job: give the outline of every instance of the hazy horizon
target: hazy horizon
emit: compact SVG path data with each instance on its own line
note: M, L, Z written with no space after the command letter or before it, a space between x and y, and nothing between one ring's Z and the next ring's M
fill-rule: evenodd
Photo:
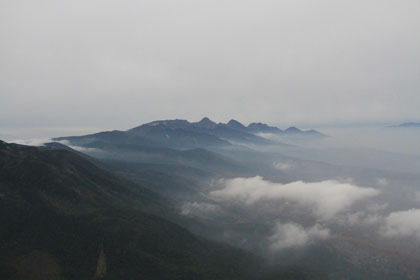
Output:
M122 3L111 1L79 1L61 2L42 0L38 1L3 1L0 5L0 127L105 127L123 129L157 119L171 119L176 118L196 120L206 115L216 121L226 121L232 118L245 122L260 121L273 124L308 125L419 121L420 61L420 1L355 1L344 3L328 0L316 1L193 1L130 1Z
M104 131L121 130L126 130L150 122L158 120L166 120L163 118L158 118L132 124L119 125L115 124L98 123L97 125L73 126L68 124L44 125L31 126L29 125L0 125L0 140L27 140L33 138L49 138L61 136L77 135L81 135ZM343 123L318 123L314 124L301 122L293 123L282 123L274 121L272 122L266 122L266 124L284 129L294 126L303 129L315 129L328 134L336 129L352 129L375 128L385 128L388 126L401 124L401 122L371 122ZM229 118L221 120L213 119L209 118L216 123L225 123L235 118ZM262 122L259 120L255 120L248 122L244 122L239 119L234 119L245 125L254 122ZM185 119L190 122L196 122L207 116L202 117L197 119ZM176 119L183 119L181 118L173 118Z

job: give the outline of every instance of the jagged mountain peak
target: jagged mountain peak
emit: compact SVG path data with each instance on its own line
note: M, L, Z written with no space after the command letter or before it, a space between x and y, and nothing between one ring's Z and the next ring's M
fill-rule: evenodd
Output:
M200 120L201 124L203 122L208 122L215 123L208 118L208 117L204 117Z
M276 127L267 125L267 124L259 122L257 123L254 122L249 124L248 127L249 130L255 133L281 133L284 132L280 129Z
M293 126L294 127L290 127L285 130L286 133L299 133L303 131L299 129Z
M218 125L207 117L203 117L205 118L202 118L199 122L193 123L202 127L213 128Z
M250 123L248 126L248 127L257 126L265 126L263 127L269 126L267 124L260 122L252 122L254 123Z
M226 124L229 126L229 127L237 129L246 129L246 128L243 124L236 120L232 119Z

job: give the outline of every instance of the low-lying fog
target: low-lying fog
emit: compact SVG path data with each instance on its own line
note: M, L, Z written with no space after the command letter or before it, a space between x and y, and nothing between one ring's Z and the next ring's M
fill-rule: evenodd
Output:
M195 215L222 223L223 234L220 238L252 250L259 250L275 259L285 261L284 255L322 247L337 252L354 265L380 266L385 271L390 271L401 265L411 273L417 273L420 257L420 129L406 129L382 127L364 127L362 128L332 128L320 130L331 137L324 139L308 140L269 135L263 135L270 139L276 140L289 145L275 145L268 147L250 147L264 152L264 159L235 154L236 159L255 163L256 176L222 179L214 183L211 190L206 193L204 200L189 201L184 204L182 212L186 215Z
M392 273L393 269L402 267L407 274L417 275L420 256L420 129L381 127L350 127L344 128L318 128L321 132L330 136L323 139L307 139L268 135L262 135L280 143L267 146L243 146L232 148L215 148L214 151L247 167L248 172L237 173L233 170L228 178L214 172L211 179L203 180L187 174L178 173L173 175L185 178L201 187L177 199L180 216L199 221L198 225L190 223L189 228L196 233L233 244L260 254L275 262L307 263L308 256L330 253L357 268L366 266ZM101 150L77 149L90 155L101 157ZM141 154L132 153L130 159L143 163ZM132 178L141 178L134 173L126 173ZM31 144L31 140L17 142ZM102 156L106 157L110 154L104 152ZM120 153L118 160L124 159ZM332 269L327 265L324 269Z
M420 155L420 128L400 128L380 126L367 126L365 127L354 127L318 128L326 134L333 136L325 141L325 145L330 145L340 147L367 148L392 152L403 153L409 155Z
M410 172L417 173L420 168L420 128L398 128L382 126L367 126L363 127L338 127L330 128L322 127L317 129L330 136L329 138L311 141L307 141L303 139L289 138L270 135L262 135L268 138L277 140L297 147L270 148L283 154L308 160L315 160L327 162L340 165L347 165L383 169L391 171Z

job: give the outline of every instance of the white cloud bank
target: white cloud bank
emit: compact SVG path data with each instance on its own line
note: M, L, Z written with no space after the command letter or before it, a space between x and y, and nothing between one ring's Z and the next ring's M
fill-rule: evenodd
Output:
M47 143L52 142L52 140L48 138L30 138L32 139L20 140L13 140L9 142L12 143L18 144L22 145L35 146L42 146Z
M12 143L23 145L32 146L36 146L38 147L43 146L47 143L49 143L56 142L67 146L74 150L81 152L95 152L100 151L100 149L94 148L89 148L78 146L71 145L69 141L65 140L55 141L49 138L30 138L32 139L20 140L13 140L9 142Z
M274 234L269 237L270 247L273 250L281 250L286 248L301 247L311 243L318 240L322 240L327 239L330 235L329 229L325 228L318 224L312 227L306 228L298 224L292 223L277 223L274 229Z
M420 209L410 209L410 210L394 212L390 213L386 218L383 226L380 231L381 234L386 237L415 237L420 238Z
M70 145L72 144L67 140L61 140L59 141L54 141L67 146L74 150L78 151L79 152L96 152L101 150L97 148L91 148L79 146Z
M331 219L337 214L347 209L357 201L378 195L379 191L372 188L364 188L348 183L343 183L333 180L309 183L301 181L292 182L287 184L275 183L265 180L259 176L249 178L237 178L224 181L225 185L223 189L210 192L210 196L216 200L229 201L237 201L249 205L265 201L279 201L284 200L294 202L303 207L307 207L318 217L325 220Z

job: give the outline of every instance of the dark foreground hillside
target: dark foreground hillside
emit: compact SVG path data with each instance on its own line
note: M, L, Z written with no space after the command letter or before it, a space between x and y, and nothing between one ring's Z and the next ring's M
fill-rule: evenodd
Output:
M87 160L72 152L63 150L42 150L35 148L0 142L0 279L159 279L255 279L255 274L258 270L256 258L243 251L196 237L188 231L167 220L171 214L164 201L159 196L145 188L119 178L95 166Z

